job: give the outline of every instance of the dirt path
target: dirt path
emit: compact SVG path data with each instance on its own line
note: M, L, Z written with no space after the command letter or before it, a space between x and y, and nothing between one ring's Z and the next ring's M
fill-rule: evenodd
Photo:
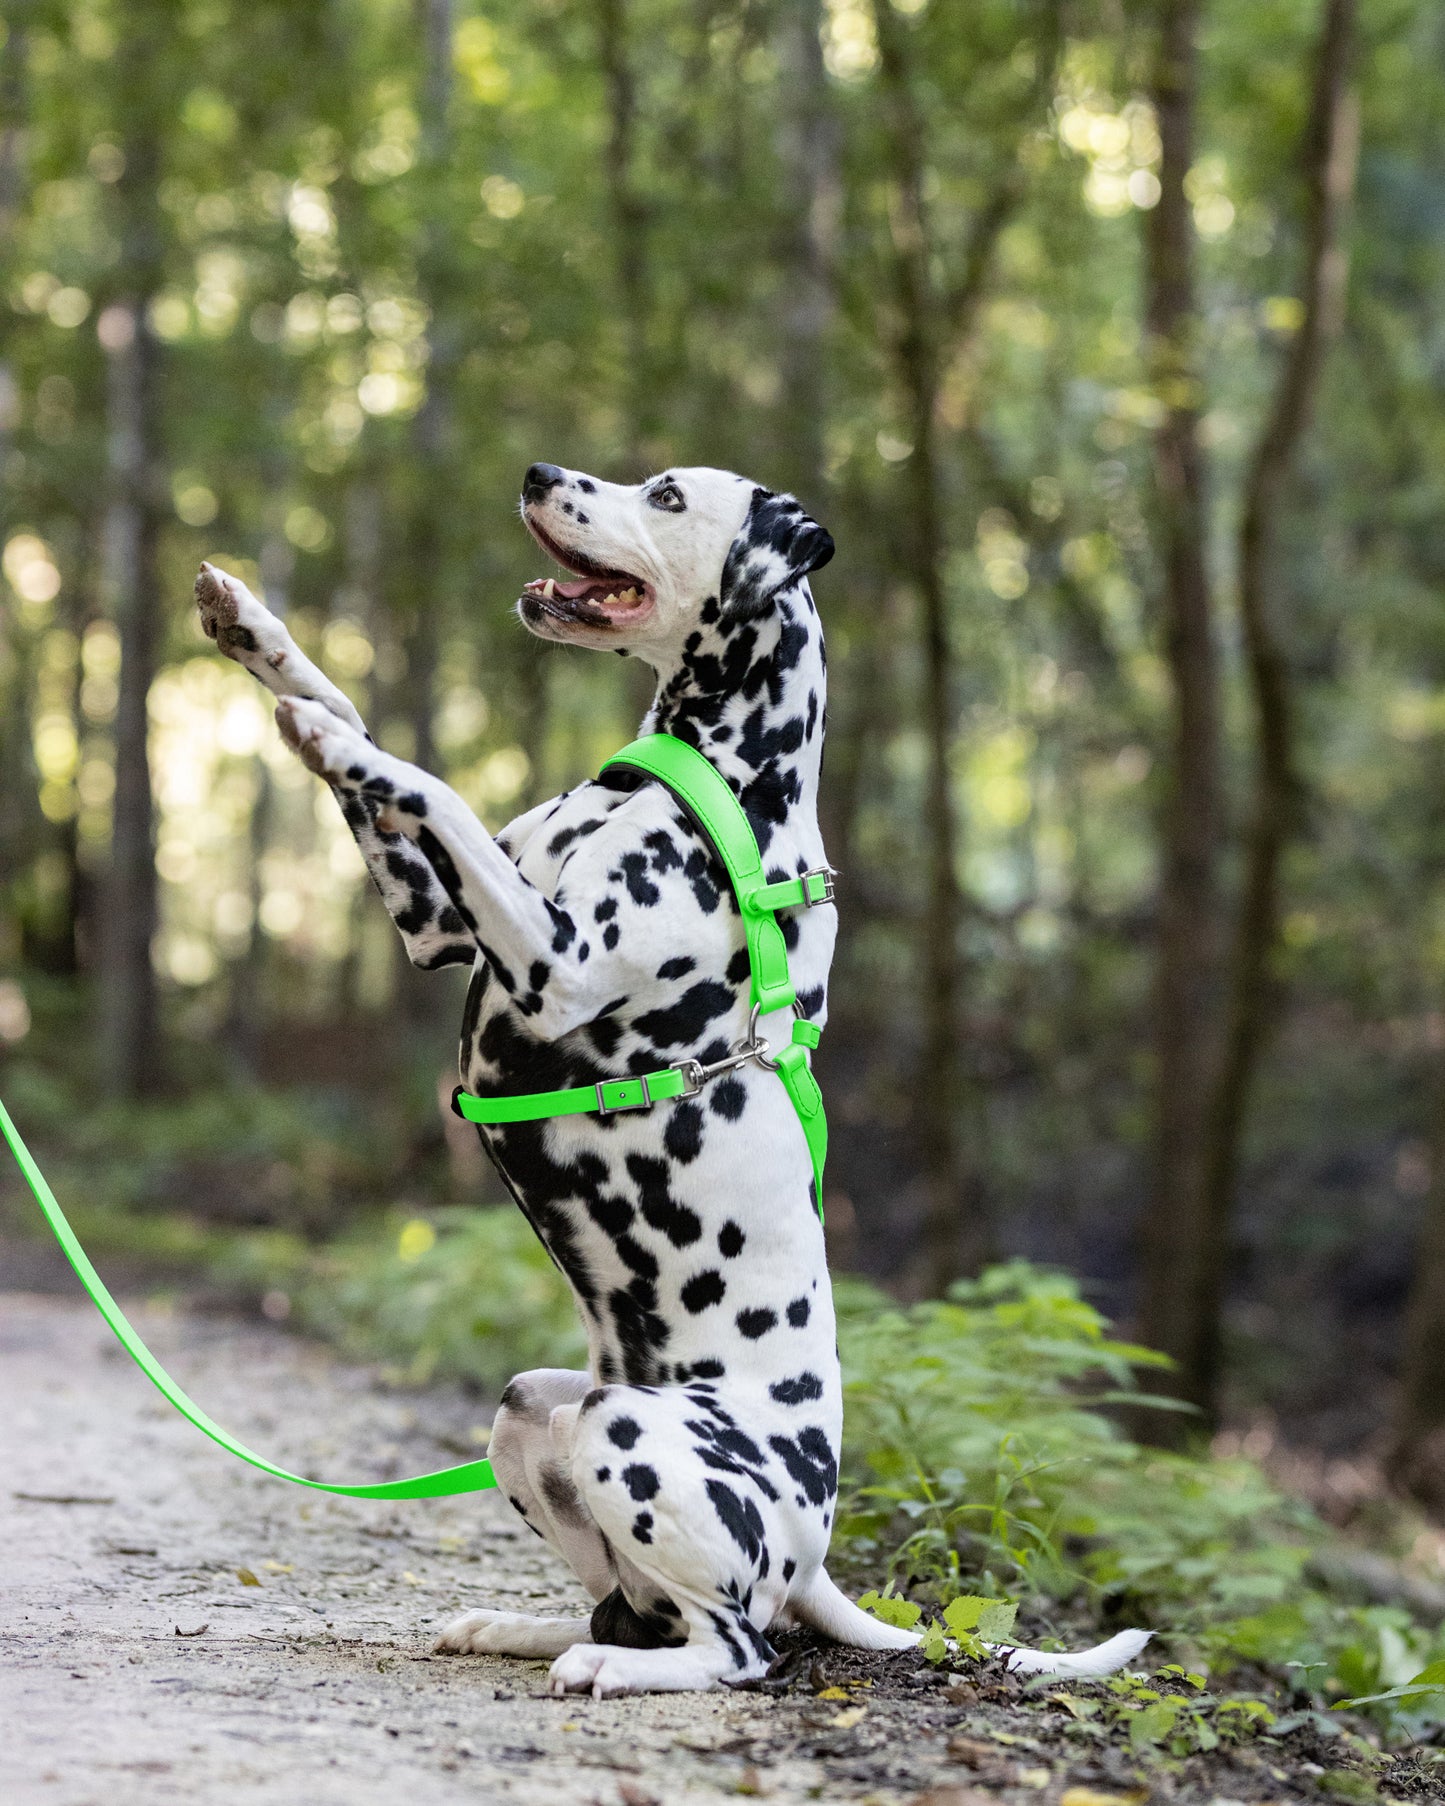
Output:
M0 1788L7 1806L143 1806L183 1799L191 1806L383 1806L500 1800L555 1806L653 1806L758 1794L782 1806L808 1800L873 1802L873 1806L1235 1806L1235 1802L1320 1800L1321 1765L1273 1748L1145 1775L1127 1753L1088 1742L1072 1718L1006 1681L982 1692L904 1656L886 1673L861 1654L798 1652L800 1689L784 1697L728 1692L603 1701L546 1694L544 1664L427 1655L431 1630L451 1613L479 1604L558 1613L583 1608L570 1577L492 1494L435 1503L377 1504L314 1495L265 1478L217 1450L160 1401L86 1304L32 1293L0 1293ZM133 1318L161 1359L209 1410L244 1440L294 1467L359 1479L433 1467L474 1454L485 1410L457 1393L399 1397L370 1373L292 1335L223 1319L138 1308ZM1433 1777L1399 1793L1432 1800Z
M923 1776L903 1739L896 1785L880 1788L876 1760L853 1780L842 1770L864 1753L853 1733L830 1728L839 1711L738 1693L604 1702L548 1697L543 1664L428 1657L428 1631L459 1608L486 1603L547 1612L579 1609L580 1594L543 1545L519 1529L498 1496L398 1505L342 1500L282 1486L222 1454L162 1403L86 1305L31 1294L0 1294L0 1719L9 1806L121 1806L172 1800L397 1806L422 1789L428 1805L493 1798L551 1806L712 1798L762 1786L771 1800L912 1798ZM429 1394L421 1410L315 1345L258 1327L138 1309L134 1320L159 1356L230 1430L283 1462L344 1477L423 1469L478 1452L469 1430L487 1414L461 1397ZM837 1758L797 1750L757 1770L752 1741L773 1742L785 1719L791 1736L839 1741Z

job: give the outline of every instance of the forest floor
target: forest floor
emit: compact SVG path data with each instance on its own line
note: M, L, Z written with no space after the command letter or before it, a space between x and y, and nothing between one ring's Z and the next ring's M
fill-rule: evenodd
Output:
M1305 1731L1161 1767L1095 1735L1043 1692L988 1673L963 1680L910 1656L873 1657L793 1643L776 1689L605 1700L548 1695L545 1664L429 1655L432 1631L456 1611L484 1604L552 1613L584 1609L570 1576L494 1494L407 1504L357 1502L282 1486L223 1454L158 1399L87 1303L34 1292L0 1293L0 1701L8 1806L124 1806L173 1800L352 1806L492 1799L559 1806L653 1806L730 1796L942 1806L1228 1806L1238 1802L1439 1800L1441 1772L1408 1756L1391 1761ZM341 1477L420 1470L475 1456L486 1409L456 1390L404 1395L323 1347L265 1325L151 1305L133 1317L157 1355L230 1431L279 1461Z

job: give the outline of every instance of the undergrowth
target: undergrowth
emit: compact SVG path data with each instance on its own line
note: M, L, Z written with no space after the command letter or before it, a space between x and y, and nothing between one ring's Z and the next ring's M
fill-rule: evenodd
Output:
M1083 1619L1155 1628L1161 1656L1210 1675L1267 1670L1285 1687L1285 1708L1330 1723L1329 1709L1347 1698L1391 1740L1445 1735L1445 1627L1424 1629L1401 1608L1355 1605L1325 1590L1308 1568L1330 1533L1250 1462L1162 1453L1131 1442L1118 1426L1121 1407L1146 1404L1135 1377L1163 1358L1117 1340L1068 1277L1014 1262L954 1288L948 1299L901 1308L863 1280L836 1282L846 1401L842 1479L833 1558L857 1582L953 1626L977 1609L997 1635L1005 1600L1023 1606L1032 1640L1056 1627L1074 1637ZM66 1117L66 1161L45 1163L82 1239L99 1258L121 1251L186 1271L200 1266L233 1295L247 1295L362 1356L389 1363L397 1380L461 1379L494 1394L517 1370L584 1362L584 1343L568 1289L515 1209L407 1211L318 1244L281 1229L236 1229L181 1210L188 1188L211 1177L215 1148L251 1158L248 1186L259 1176L317 1207L375 1168L387 1126L329 1116L270 1120L260 1095L249 1112L230 1093L223 1122L204 1099L177 1106L159 1136L113 1112L74 1116L33 1074L10 1071L9 1101L30 1120ZM1231 1714L1137 1698L1127 1703L1131 1737L1158 1725L1161 1745L1223 1733ZM103 1198L84 1181L103 1153L107 1184ZM1112 1723L1125 1708L1104 1703L1088 1722Z

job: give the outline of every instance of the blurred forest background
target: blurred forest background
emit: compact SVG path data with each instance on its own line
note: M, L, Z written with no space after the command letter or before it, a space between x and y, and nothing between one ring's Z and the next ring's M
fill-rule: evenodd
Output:
M443 1113L462 996L448 976L412 973L331 799L281 746L260 689L202 638L189 595L203 555L244 576L360 706L386 746L445 774L491 826L584 775L631 733L647 697L640 670L530 641L510 605L539 564L513 512L524 467L540 458L630 481L675 462L723 464L798 493L835 534L839 556L816 583L833 665L824 826L841 881L841 941L819 1070L834 1124L827 1207L835 1263L918 1299L1002 1256L1061 1264L1178 1367L1162 1384L1196 1403L1228 1448L1317 1450L1341 1500L1379 1459L1427 1505L1445 1501L1445 304L1445 13L1418 0L896 0L340 0L4 0L0 92L0 1088L98 1249L202 1254L251 1231L311 1249L390 1211L423 1256L436 1210L498 1200L476 1149ZM11 1258L26 1214L5 1180ZM284 1315L289 1293L261 1272L267 1310Z

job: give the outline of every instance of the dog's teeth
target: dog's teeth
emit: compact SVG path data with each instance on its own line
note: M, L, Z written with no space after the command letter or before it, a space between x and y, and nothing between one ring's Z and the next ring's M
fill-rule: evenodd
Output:
M625 590L615 599L620 603L630 606L635 606L639 600L638 590L634 587L630 587Z
M542 587L542 595L550 600L553 597L555 592L555 580L548 578L544 583Z
M609 594L602 599L602 605L617 604L621 598L614 594Z

